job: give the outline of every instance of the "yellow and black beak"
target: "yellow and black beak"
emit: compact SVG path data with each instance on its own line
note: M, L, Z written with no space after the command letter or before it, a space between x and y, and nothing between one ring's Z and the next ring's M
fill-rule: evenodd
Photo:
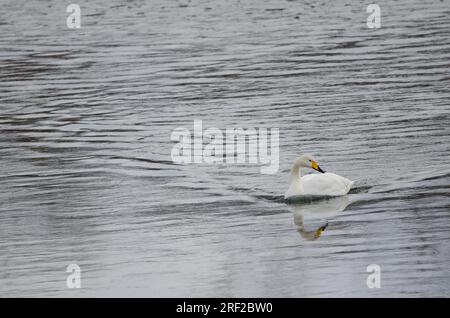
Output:
M323 226L316 230L314 237L317 239L318 238L320 238L323 232L327 228L328 224L327 222L327 224Z
M319 166L317 162L313 161L311 163L311 168L319 172L324 173L326 172L322 170Z

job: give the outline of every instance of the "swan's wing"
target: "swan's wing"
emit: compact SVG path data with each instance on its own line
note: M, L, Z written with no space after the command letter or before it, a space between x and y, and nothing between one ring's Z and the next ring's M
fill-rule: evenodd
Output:
M353 181L335 174L331 173L326 173L322 174L314 174L306 175L302 177L302 181L305 194L318 195L327 195L334 196L343 195L347 194L351 187L353 183Z

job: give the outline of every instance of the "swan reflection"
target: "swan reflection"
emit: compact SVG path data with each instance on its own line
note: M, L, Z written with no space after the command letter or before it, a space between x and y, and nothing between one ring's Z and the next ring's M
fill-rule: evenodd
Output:
M339 213L344 211L346 207L351 203L347 196L331 197L327 198L307 197L303 196L289 202L287 206L293 214L294 218L294 222L300 235L307 240L315 240L319 238L328 226L328 221L338 215Z

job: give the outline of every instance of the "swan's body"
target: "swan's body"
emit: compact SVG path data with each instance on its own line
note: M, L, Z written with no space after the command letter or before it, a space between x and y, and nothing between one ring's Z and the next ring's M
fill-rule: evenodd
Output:
M307 195L322 196L339 196L346 195L353 185L353 181L333 173L324 172L318 165L316 161L310 155L304 155L297 159L291 171L291 176L290 185L285 194L285 199L297 196ZM301 167L308 167L323 173L321 174L313 174L301 176Z

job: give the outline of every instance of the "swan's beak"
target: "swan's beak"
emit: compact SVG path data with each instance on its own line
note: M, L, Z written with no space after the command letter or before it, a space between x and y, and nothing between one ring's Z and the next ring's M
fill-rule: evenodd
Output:
M311 165L312 169L313 169L319 172L324 173L326 172L322 170L319 166L317 162L313 161L312 161Z
M319 228L315 233L315 237L316 239L321 237L321 236L323 232L327 228L328 224L328 222L326 225Z

